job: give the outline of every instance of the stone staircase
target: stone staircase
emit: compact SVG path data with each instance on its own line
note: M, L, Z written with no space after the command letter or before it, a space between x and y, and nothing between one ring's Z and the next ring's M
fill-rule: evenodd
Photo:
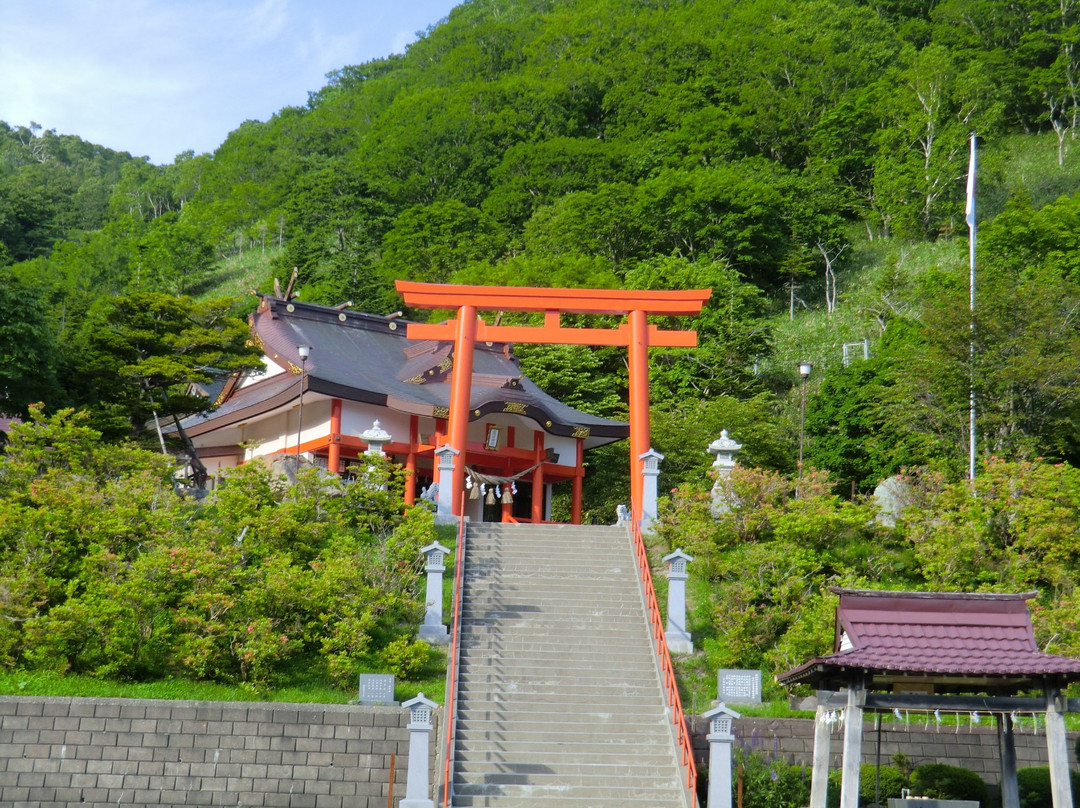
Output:
M689 804L651 642L631 542L624 527L471 523L468 527L463 603L452 805L498 808L634 808L687 808Z

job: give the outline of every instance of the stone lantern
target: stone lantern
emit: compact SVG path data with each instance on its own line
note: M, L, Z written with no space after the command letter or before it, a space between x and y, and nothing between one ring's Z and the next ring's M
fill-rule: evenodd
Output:
M726 429L721 431L721 435L709 445L708 452L716 456L711 467L715 470L716 479L712 488L712 501L711 510L715 517L730 510L732 504L726 500L724 488L722 484L723 479L729 475L736 465L736 455L744 446L731 438Z
M680 548L662 559L668 563L668 577L669 581L668 594L667 621L665 635L670 653L693 653L692 637L686 628L686 596L687 564L694 559Z
M710 752L707 808L731 808L732 800L732 778L731 749L734 738L732 723L733 719L741 718L740 714L729 708L721 701L718 706L701 715L710 721L708 739Z
M443 574L445 570L445 556L451 551L436 541L421 549L425 557L425 571L427 575L426 588L426 611L424 621L418 632L419 638L432 644L445 645L448 641L448 630L443 624L442 600L443 596Z
M433 711L438 705L425 697L423 693L419 693L416 697L403 703L402 707L410 710L410 722L407 726L409 733L408 767L405 798L399 803L400 808L434 808L434 803L429 794L430 737L433 727L431 719Z
M360 439L369 445L364 455L373 456L383 456L383 446L391 441L391 435L382 428L379 420L375 420L371 428L360 434Z
M641 527L642 531L648 530L657 515L657 479L660 472L659 463L664 459L664 455L651 448L646 452L641 454L639 458L642 462L643 487Z

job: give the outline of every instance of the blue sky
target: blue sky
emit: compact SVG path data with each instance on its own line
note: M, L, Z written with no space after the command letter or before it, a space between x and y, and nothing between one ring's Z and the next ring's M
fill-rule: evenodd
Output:
M160 163L170 163L182 151L211 152L246 119L265 120L281 108L306 104L308 92L321 89L330 70L403 51L417 33L442 19L463 0L154 0L0 0L0 119L14 126L36 124Z

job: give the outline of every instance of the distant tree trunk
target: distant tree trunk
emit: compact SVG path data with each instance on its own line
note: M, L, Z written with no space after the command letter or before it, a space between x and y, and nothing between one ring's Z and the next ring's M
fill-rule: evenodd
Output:
M825 261L826 266L825 273L825 292L827 311L830 316L836 310L838 293L835 272L835 262L849 245L845 244L834 252L829 250L828 246L819 241L815 245Z

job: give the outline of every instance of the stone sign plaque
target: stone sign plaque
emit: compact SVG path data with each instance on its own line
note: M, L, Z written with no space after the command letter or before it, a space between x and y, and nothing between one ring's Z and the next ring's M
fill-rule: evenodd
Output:
M358 703L362 705L372 705L395 706L399 703L394 700L395 678L392 674L359 674L359 694Z
M760 703L762 699L762 675L760 670L754 669L743 670L733 669L720 669L718 673L718 697L720 701L727 703Z

